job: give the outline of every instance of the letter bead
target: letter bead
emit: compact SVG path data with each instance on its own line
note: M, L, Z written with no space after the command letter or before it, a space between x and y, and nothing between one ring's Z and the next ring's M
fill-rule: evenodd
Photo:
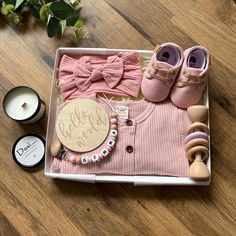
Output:
M94 163L99 161L100 159L99 160L99 155L98 154L94 154L92 157L92 162Z
M110 152L105 148L101 151L101 153L103 157L107 157L108 156Z
M84 164L88 164L89 160L89 157L88 156L85 156L81 157L81 163Z
M116 137L117 137L118 133L118 131L114 129L111 129L110 131L110 135Z
M111 147L112 148L113 148L116 142L114 140L110 139L109 139L107 143L107 145Z

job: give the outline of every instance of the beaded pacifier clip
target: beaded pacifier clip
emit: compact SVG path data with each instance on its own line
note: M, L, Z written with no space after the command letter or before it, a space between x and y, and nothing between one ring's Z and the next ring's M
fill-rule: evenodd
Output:
M107 158L115 147L118 135L118 125L117 114L114 108L109 101L110 100L100 97L112 110L110 121L108 115L102 106L98 103L89 99L77 99L65 105L59 113L57 118L56 125L57 138L52 143L50 147L50 152L51 156L66 160L74 164L82 164L84 165L99 162L105 158ZM103 144L105 139L108 139L101 151L87 156L86 153L95 149ZM67 152L66 149L71 150L75 152ZM67 148L62 148L63 146Z

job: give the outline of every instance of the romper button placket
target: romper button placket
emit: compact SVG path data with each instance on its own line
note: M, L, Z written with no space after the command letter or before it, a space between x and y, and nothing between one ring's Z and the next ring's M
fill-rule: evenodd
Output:
M133 151L133 146L129 145L126 147L126 151L129 153L132 153Z
M132 126L133 125L133 121L128 119L126 122L127 127L128 126Z

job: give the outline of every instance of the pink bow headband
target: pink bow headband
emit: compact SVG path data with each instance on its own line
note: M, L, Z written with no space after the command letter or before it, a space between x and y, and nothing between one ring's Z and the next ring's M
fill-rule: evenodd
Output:
M139 59L139 54L135 52L128 52L124 53L120 53L116 55L108 56L99 55L93 56L83 56L77 59L64 55L61 60L58 75L61 93L64 99L71 99L79 97L79 96L96 92L102 92L114 95L137 97L139 92L142 75L140 62Z

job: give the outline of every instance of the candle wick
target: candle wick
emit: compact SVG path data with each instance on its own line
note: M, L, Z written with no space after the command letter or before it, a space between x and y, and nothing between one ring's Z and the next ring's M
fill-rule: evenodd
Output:
M23 108L25 108L26 104L27 105L25 101L21 106Z

